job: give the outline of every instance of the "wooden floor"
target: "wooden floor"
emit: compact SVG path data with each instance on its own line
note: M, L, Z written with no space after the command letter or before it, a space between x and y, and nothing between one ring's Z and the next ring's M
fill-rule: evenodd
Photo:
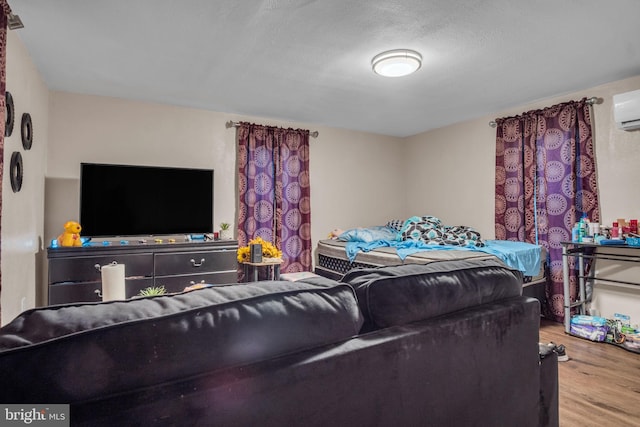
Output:
M597 343L565 334L563 325L542 319L540 331L540 341L565 345L569 361L559 363L558 371L559 379L560 427L603 427L640 426L640 355L607 343Z

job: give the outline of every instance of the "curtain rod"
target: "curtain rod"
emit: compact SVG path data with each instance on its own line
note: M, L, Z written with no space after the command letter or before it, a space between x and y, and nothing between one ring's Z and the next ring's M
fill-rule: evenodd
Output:
M237 127L241 124L238 122L233 121L229 121L227 122L226 123L226 128ZM310 131L309 134L311 137L316 138L319 136L319 132L317 131Z
M601 102L601 99L596 97L592 97L586 100L586 102L587 104L592 105L597 104ZM488 123L490 127L494 128L497 126L497 122L494 120L493 120Z

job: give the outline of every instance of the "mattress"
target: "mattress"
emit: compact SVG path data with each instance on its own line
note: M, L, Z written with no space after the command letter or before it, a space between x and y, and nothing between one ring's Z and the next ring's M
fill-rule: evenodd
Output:
M494 255L480 252L461 250L433 250L418 252L408 256L403 261L397 256L395 248L383 247L366 252L359 252L353 262L350 261L345 250L346 242L333 239L325 239L318 242L316 254L317 258L315 273L338 281L349 270L360 267L367 267L384 266L413 263L424 264L436 261L449 260L490 259L497 259ZM527 286L546 282L546 253L543 248L541 267L539 273L535 276L524 276L523 284Z

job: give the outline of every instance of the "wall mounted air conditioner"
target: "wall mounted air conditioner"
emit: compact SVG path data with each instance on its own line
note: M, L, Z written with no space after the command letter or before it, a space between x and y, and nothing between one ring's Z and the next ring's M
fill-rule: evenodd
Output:
M637 90L615 95L613 97L614 119L618 128L628 131L640 129L640 90Z

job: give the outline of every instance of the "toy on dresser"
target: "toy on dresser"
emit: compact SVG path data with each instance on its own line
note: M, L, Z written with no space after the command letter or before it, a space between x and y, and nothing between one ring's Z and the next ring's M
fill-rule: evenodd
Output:
M58 236L57 240L59 246L82 246L82 242L80 236L80 232L82 228L78 222L72 221L67 221L64 225L64 232Z

